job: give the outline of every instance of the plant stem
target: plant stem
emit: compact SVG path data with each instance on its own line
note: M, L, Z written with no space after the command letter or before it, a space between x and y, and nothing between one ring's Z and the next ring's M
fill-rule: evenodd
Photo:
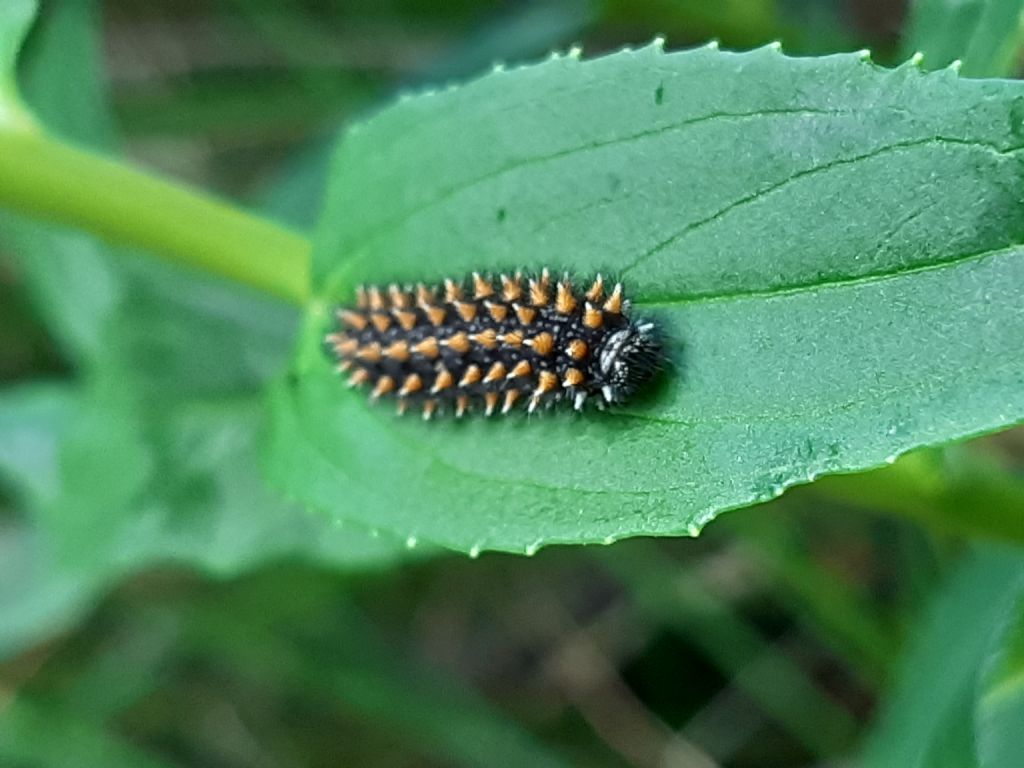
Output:
M137 247L179 263L214 273L302 305L309 296L310 243L301 235L243 211L205 193L143 173L125 165L66 144L42 133L0 130L0 206L60 224L79 227L116 244Z

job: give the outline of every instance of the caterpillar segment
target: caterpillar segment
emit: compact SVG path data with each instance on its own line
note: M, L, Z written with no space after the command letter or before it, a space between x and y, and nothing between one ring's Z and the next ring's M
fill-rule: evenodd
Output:
M539 275L505 274L493 277L474 272L467 280L446 279L439 285L358 287L353 305L336 308L334 326L324 340L338 370L347 372L349 386L368 388L371 400L396 397L400 414L414 406L426 420L444 412L459 417L475 411L490 416L522 409L531 414L564 402L579 412L590 401L601 407L626 402L654 376L662 359L660 337L652 322L633 319L621 283L608 291L601 274L580 289L566 276L556 282L546 268Z

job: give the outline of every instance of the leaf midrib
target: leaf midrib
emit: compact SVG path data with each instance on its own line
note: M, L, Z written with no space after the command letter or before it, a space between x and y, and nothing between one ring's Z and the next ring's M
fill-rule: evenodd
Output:
M995 145L983 142L938 136L892 143L852 157L841 158L797 172L786 178L736 200L703 219L691 223L642 254L621 270L621 275L625 276L652 256L677 243L693 232L720 219L734 210L753 203L766 196L782 190L790 184L820 173L826 173L835 168L853 165L895 152L927 146L948 146L981 149L1001 157L1010 157L1021 151L1024 147L1014 147L1002 149Z
M396 427L398 420L386 418L380 410L371 408L371 417L380 425L381 429L389 434L397 441L417 453L429 455L431 463L452 474L474 480L505 485L524 486L543 491L571 492L589 495L609 495L638 497L642 498L682 490L686 485L676 485L640 490L611 490L549 484L523 479L512 479L479 473L453 464L439 456L431 443L413 438L406 432ZM695 426L686 422L623 411L609 414L616 418L639 419L666 425ZM337 455L314 441L314 448L326 461L352 480L358 482L357 478L342 465L332 459ZM866 403L865 399L846 402L828 410L828 413L846 411ZM765 421L781 422L799 415L795 412L767 417ZM805 478L795 477L784 485L785 488L811 481ZM717 423L734 423L728 419L721 419ZM880 393L878 399L885 399L888 393ZM907 448L894 455L901 455L912 449ZM988 430L982 430L976 434L985 434ZM702 424L714 423L706 419ZM308 437L309 432L302 430Z
M632 306L647 309L672 308L686 306L764 298L768 299L799 295L818 290L833 290L897 279L920 273L927 273L953 267L974 261L978 262L1012 253L1020 249L1024 243L1016 242L999 248L955 256L913 266L894 269L884 269L853 276L838 277L834 279L788 284L762 290L754 289L723 292L710 292L685 295L672 295L632 301Z
M684 305L761 298L774 298L805 293L814 290L831 290L861 284L873 283L950 267L962 263L982 260L1013 252L1022 246L1021 242L1009 246L956 257L904 269L884 270L859 276L780 287L764 291L744 291L714 294L704 294L673 299L633 302L634 307L651 308L670 308ZM455 465L441 458L428 442L410 439L406 433L396 428L393 420L387 420L375 411L372 416L393 438L417 451L428 454L432 463L449 473L479 481L518 486L525 486L544 491L568 491L591 495L610 495L643 497L680 490L685 486L671 486L634 491L580 488L539 483L523 479L510 479L477 473ZM612 416L646 420L669 426L676 425L688 426L687 422L622 411ZM352 475L330 457L334 455L316 443L316 450L326 461L352 479ZM850 402L831 410L842 411L856 406L858 402ZM785 488L804 481L794 478ZM998 153L1005 154L1022 151L1018 148ZM781 421L792 416L787 414L784 418L771 419Z

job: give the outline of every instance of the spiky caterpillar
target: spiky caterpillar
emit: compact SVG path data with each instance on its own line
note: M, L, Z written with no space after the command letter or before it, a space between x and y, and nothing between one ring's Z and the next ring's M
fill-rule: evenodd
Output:
M342 371L350 371L349 386L371 385L371 399L396 394L400 414L411 404L419 405L426 420L450 406L458 417L477 405L487 414L508 412L518 403L525 403L528 413L566 399L579 411L588 399L595 398L599 406L624 402L654 375L662 355L653 323L632 321L628 316L629 306L618 283L609 295L599 274L585 293L574 288L567 277L553 286L547 268L539 276L524 280L520 274L494 281L474 272L470 286L448 279L437 289L420 284L415 287L358 288L356 306L337 309L338 327L324 339Z

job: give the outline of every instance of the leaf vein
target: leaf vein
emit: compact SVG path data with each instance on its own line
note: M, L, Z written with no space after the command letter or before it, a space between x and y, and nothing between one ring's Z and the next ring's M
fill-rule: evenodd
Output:
M876 271L854 276L838 277L834 279L784 285L762 290L743 290L723 292L709 292L684 296L651 297L632 301L633 307L654 308L665 308L704 303L759 298L773 298L801 294L813 290L845 287L882 281L957 265L1013 253L1021 248L1022 243L1012 243L1005 246L957 256L911 267Z
M413 217L481 184L518 170L551 162L578 154L645 139L715 121L743 120L782 116L813 117L838 117L858 114L852 110L826 110L802 107L779 109L764 109L748 112L713 112L666 125L662 125L625 135L598 141L520 160L504 165L441 190L431 198L402 212L398 215L382 222L372 230L364 234L351 248L352 252L359 253L373 242L393 229L401 226Z
M766 196L775 193L800 180L839 168L863 162L891 153L926 146L953 146L984 150L1002 157L1011 156L1023 148L1017 147L1006 149L984 142L944 137L930 137L889 144L851 157L841 158L797 172L788 177L731 202L708 216L685 226L640 255L620 272L624 276L653 256L669 247L678 243L694 232L717 221L736 209L752 204Z

